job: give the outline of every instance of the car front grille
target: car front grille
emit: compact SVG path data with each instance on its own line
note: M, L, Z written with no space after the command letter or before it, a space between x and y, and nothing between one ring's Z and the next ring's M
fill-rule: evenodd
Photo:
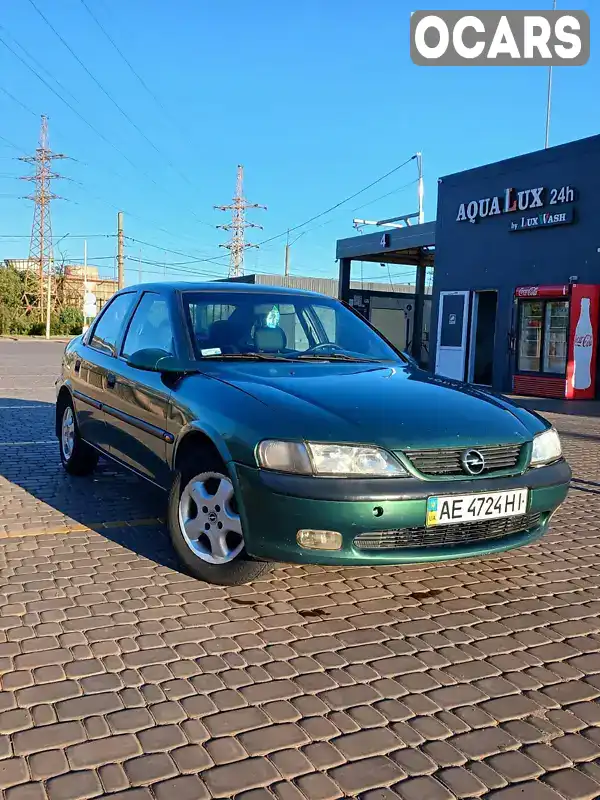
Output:
M405 454L417 470L426 475L464 476L469 474L463 468L461 462L461 456L468 448L425 449L405 451ZM485 467L477 477L484 475L489 475L499 471L513 468L517 465L523 444L510 444L473 448L482 455L485 461Z
M361 550L375 550L411 548L427 548L459 545L489 541L536 528L541 524L541 513L532 513L511 517L430 527L416 527L359 534L354 540L354 546Z

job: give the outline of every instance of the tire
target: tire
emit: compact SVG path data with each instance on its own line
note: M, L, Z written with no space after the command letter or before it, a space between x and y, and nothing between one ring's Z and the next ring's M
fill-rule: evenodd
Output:
M65 470L71 475L82 476L91 474L97 466L99 456L97 451L81 439L79 432L74 408L71 399L67 398L59 405L58 410L60 423L58 429L59 446L61 461Z
M270 569L269 563L252 560L246 552L232 483L226 467L217 455L199 452L198 456L185 458L175 476L169 497L168 508L168 527L173 546L185 570L195 578L214 584L232 586L245 584L257 579ZM223 501L223 509L218 501L220 497ZM212 487L219 489L212 495ZM203 532L205 527L209 528L208 533ZM205 493L199 494L200 486ZM220 535L220 529L227 532ZM222 546L215 547L216 542Z

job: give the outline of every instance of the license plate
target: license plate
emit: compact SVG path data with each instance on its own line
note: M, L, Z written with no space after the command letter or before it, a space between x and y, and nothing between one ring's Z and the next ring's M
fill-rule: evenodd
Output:
M427 510L426 523L427 527L431 527L463 522L470 522L516 516L527 513L528 488L519 490L496 492L484 494L475 494L429 497L427 501Z

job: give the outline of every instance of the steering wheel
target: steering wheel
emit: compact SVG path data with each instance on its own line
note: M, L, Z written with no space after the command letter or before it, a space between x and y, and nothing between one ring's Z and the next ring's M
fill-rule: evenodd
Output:
M304 351L306 353L316 353L322 350L327 349L334 352L339 352L344 351L344 348L334 343L325 342L316 345Z

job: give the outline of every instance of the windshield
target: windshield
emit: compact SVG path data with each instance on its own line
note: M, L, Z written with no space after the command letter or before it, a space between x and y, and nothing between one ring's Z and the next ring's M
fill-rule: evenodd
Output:
M374 331L359 317L338 301L324 297L271 293L267 292L183 292L183 303L197 359L214 358L247 358L268 359L402 361L401 357Z

